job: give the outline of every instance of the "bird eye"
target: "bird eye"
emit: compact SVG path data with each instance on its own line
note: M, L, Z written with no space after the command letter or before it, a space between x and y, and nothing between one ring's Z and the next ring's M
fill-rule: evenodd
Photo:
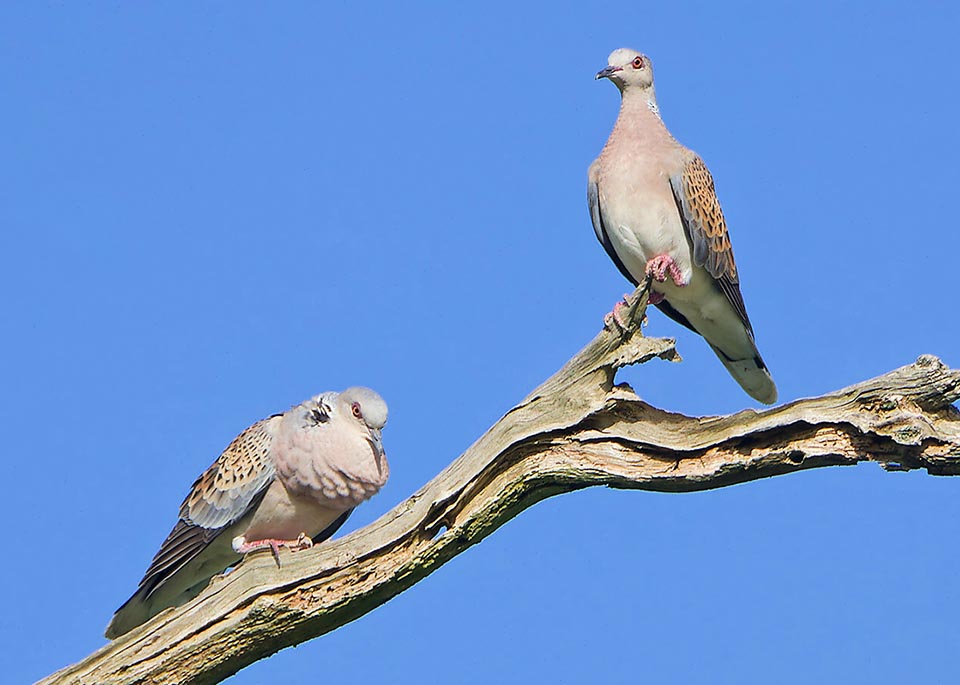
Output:
M643 68L644 64L642 57L636 56L632 63L633 68L638 69Z
M353 402L351 406L351 410L353 415L358 418L362 418L362 413L360 405L358 402Z

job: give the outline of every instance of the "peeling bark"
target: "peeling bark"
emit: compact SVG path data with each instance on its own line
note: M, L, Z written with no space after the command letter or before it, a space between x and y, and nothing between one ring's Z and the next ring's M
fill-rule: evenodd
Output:
M229 574L212 579L209 587L189 604L163 613L81 661L45 679L41 683L154 683L189 684L214 683L281 649L324 634L358 618L408 588L536 502L554 495L595 485L669 492L704 490L812 468L876 461L889 471L924 469L935 476L960 474L960 413L951 404L960 398L960 374L930 355L879 377L821 397L801 400L765 411L748 410L722 417L689 417L660 410L640 400L629 387L613 385L618 368L655 358L678 360L673 340L642 337L638 324L647 306L642 288L631 299L628 331L604 330L560 370L515 407L429 484L372 524L341 539L286 557L280 570L268 553L251 555Z

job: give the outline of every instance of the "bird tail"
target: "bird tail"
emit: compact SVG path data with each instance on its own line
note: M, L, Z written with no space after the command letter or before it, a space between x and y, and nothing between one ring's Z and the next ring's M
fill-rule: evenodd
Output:
M181 583L169 582L150 592L142 587L117 610L105 631L105 638L114 639L141 625L165 609L181 605L194 598L209 584L210 576L201 575L192 586L184 588L182 578L171 577L174 581L180 579Z
M753 346L752 355L741 359L733 359L712 343L711 347L732 376L747 394L759 402L766 404L776 403L778 394L776 386L768 370L757 349Z
M114 639L140 625L152 616L151 608L142 596L142 592L137 592L118 609L107 627L104 635L109 639Z

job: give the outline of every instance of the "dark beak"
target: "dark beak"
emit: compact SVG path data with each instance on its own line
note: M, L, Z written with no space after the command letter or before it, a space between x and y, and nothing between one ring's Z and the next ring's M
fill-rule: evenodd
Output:
M384 453L382 442L382 435L380 429L371 429L369 430L370 436L368 439L376 452L377 457L382 457Z
M598 80L604 78L610 78L614 74L618 72L622 71L622 67L614 66L609 66L596 73L595 79Z

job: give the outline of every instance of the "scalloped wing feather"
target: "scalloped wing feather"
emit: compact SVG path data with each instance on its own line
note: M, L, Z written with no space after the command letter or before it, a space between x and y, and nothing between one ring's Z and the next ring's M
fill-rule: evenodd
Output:
M685 229L692 245L695 264L705 269L716 281L718 286L732 305L752 336L752 329L739 286L739 278L725 219L716 193L712 176L700 157L693 153L682 170L670 177L670 185Z
M221 528L235 521L248 511L253 500L275 478L275 466L270 453L272 441L271 422L280 418L276 415L252 425L235 438L219 457L194 483L180 510L181 519L204 528Z
M147 598L170 577L199 555L222 530L242 517L256 506L275 476L275 468L270 452L272 437L270 422L277 417L270 417L249 427L233 440L220 456L194 483L180 510L180 519L162 544L140 582L138 592L145 591Z

